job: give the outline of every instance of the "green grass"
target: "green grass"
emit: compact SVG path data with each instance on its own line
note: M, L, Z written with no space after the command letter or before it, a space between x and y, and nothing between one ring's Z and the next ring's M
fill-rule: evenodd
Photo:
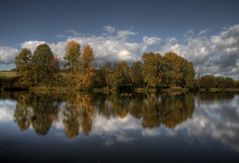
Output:
M0 71L0 78L12 78L17 77L17 73L13 71Z

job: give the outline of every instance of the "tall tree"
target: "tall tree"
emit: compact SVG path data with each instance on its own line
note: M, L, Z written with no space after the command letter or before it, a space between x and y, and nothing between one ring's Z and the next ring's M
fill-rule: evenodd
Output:
M55 57L50 48L47 44L40 44L36 49L33 54L32 61L32 63L34 67L32 77L33 75L34 84L42 84L47 85L54 84L54 82L58 79L59 75L59 70L60 70L59 66L59 62L57 58Z
M104 79L106 83L105 83L107 88L108 86L109 88L110 82L110 78L111 72L112 74L114 70L116 65L111 62L108 62L104 63L104 64L100 66L100 69L102 73L103 76L104 74Z
M142 67L142 62L136 62L131 65L129 74L132 82L133 82L134 86L138 87L142 86L143 82Z
M177 53L171 52L169 52L165 54L163 58L168 64L169 66L167 72L168 70L168 77L171 82L171 86L179 86L182 79L183 79L183 75L182 71L184 59L176 54Z
M83 70L85 70L91 66L92 66L92 62L94 58L93 50L90 45L86 45L83 50L82 59L82 63L83 61L82 66Z
M20 83L23 85L31 85L32 72L31 72L33 67L32 66L31 60L32 58L32 54L30 50L25 48L23 48L19 53L16 58L15 61L16 69L17 73L20 77Z
M188 62L187 60L184 60L184 63L182 69L183 76L182 81L181 87L182 85L182 87L192 89L195 85L195 73L192 62Z
M144 53L142 57L143 63L143 74L144 82L147 83L147 87L149 86L154 87L158 87L160 85L162 78L162 72L161 74L162 69L161 65L162 59L161 55L158 53Z
M70 70L73 71L77 70L79 65L79 59L81 54L80 49L80 44L77 42L73 40L69 42L68 43L65 49L65 54L64 58L67 62L67 66L68 65Z
M94 84L93 78L94 80L95 74L96 74L92 63L94 58L93 49L88 45L87 45L84 47L83 54L81 57L81 66L82 66L79 72L77 72L77 81L80 87L84 89L88 89L93 87L93 82Z
M117 91L119 91L120 88L127 87L131 86L131 82L129 74L129 68L127 62L123 61L122 61L118 63L115 68L113 73L112 73L110 77L110 81L109 82L112 89L112 90Z

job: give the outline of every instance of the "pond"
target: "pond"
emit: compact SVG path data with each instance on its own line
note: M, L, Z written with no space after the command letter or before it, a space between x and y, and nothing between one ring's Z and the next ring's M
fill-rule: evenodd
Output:
M187 162L239 162L239 95L234 93L223 93L217 94L209 93L168 95L164 94L132 94L116 95L90 94L74 93L61 95L51 94L38 95L26 92L24 93L14 93L1 95L0 104L0 162L85 162L94 162L98 163L109 162L172 162L176 161Z

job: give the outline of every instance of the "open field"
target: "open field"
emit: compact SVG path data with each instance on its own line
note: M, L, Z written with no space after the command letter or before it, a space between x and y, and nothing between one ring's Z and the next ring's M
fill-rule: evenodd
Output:
M10 78L17 77L17 75L15 71L0 71L0 78Z

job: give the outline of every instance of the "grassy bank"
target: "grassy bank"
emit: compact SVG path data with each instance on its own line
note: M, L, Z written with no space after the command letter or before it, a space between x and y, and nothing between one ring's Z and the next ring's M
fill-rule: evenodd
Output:
M22 87L18 82L19 77L18 77L16 72L14 71L0 71L0 90L3 91L9 91L9 92L13 91L18 92L16 91L29 90L34 92L45 93L49 92L56 93L62 93L64 94L72 92L80 92L78 91L84 92L101 93L105 94L109 94L115 92L111 90L112 89L106 87L102 88L93 88L89 90L74 87L68 86L67 87L67 83L62 84L66 86L58 86L60 85L47 87L48 86L37 86L26 88ZM145 89L147 88L141 87L140 88L136 88L131 90L125 90L129 92L142 93L161 93L159 92L170 94L179 94L184 92L188 92L188 90L180 87L174 87L161 89L151 88ZM214 93L225 92L239 92L239 88L211 88L207 89L199 89L200 92L210 92ZM67 72L60 72L63 77L63 78L67 78L68 74Z
M0 71L0 78L12 78L17 77L17 73L14 71Z
M11 71L0 71L0 91L20 91L23 89L21 88L17 85L17 83L18 77L16 73L17 72Z

